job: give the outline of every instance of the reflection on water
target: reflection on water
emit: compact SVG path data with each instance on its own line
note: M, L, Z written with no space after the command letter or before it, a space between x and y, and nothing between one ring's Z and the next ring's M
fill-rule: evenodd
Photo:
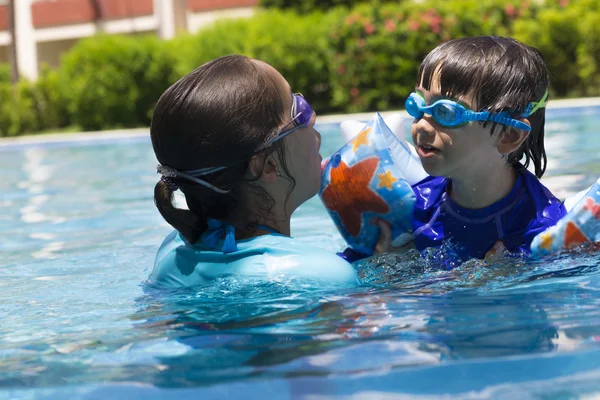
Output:
M242 281L222 276L209 287L174 291L159 290L144 283L152 267L155 251L169 229L154 208L152 197L156 163L147 137L132 141L92 146L30 147L2 151L0 159L4 179L0 181L0 255L0 398L260 398L317 398L316 394L347 398L370 398L403 393L408 398L463 398L569 398L600 393L600 288L598 252L596 248L537 261L514 257L491 264L472 260L452 270L441 268L444 253L387 255L363 261L356 266L366 285L349 291L333 291L292 281L267 283ZM545 182L560 194L572 194L592 184L600 173L598 129L599 116L551 118L547 129L550 162ZM302 207L293 218L293 234L299 239L334 251L342 249L344 243L316 197ZM323 126L323 155L334 152L342 143L335 128Z

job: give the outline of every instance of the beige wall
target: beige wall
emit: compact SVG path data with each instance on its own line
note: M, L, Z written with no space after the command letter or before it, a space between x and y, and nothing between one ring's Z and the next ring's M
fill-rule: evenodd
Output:
M8 63L9 61L9 47L7 46L0 46L0 63Z
M80 39L71 39L67 40L64 40L48 42L38 42L37 45L38 58L38 62L40 66L45 63L51 66L55 67L59 65L61 55L65 52L69 50Z
M193 13L189 12L187 18L187 29L193 33L212 24L219 19L232 18L247 18L252 16L255 12L254 8L247 7L249 8L239 8Z
M92 22L42 27L37 29L33 26L31 9L30 4L39 0L15 0L15 10L18 30L17 35L25 39L17 41L17 50L19 67L21 76L36 80L41 65L46 64L52 67L59 66L62 55L74 46L79 39L94 35L99 32L116 33L134 35L141 35L155 32L162 37L169 38L182 31L195 32L221 18L242 18L251 16L256 11L251 7L228 8L219 10L208 10L201 12L193 12L187 6L189 0L154 0L156 11L164 11L164 15L158 12L153 15L147 15L126 19L116 19L97 22ZM0 32L0 63L9 62L9 51L10 35L6 32ZM6 0L0 0L1 5Z

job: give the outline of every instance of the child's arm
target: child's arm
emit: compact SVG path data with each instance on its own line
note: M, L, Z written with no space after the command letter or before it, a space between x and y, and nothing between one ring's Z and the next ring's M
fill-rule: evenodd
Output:
M500 259L506 249L502 241L497 241L492 247L490 250L488 250L484 257L484 260L490 262L494 262Z
M380 235L374 250L373 255L393 252L396 253L402 253L415 248L414 243L412 240L402 246L396 247L392 246L392 231L389 222L379 219L376 221L380 228ZM338 256L351 263L370 257L370 254L363 254L349 247L342 252L337 253Z
M399 253L403 253L411 249L415 249L414 243L411 239L407 244L397 247L392 246L392 230L390 224L386 221L378 218L377 223L380 229L380 233L378 241L375 247L374 254L391 253L389 252Z

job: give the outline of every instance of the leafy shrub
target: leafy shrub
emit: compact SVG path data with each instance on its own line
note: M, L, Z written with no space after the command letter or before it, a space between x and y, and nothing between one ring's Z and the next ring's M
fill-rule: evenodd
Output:
M0 136L12 136L76 124L87 130L148 125L155 102L171 83L200 65L219 56L236 53L263 60L279 70L295 91L302 92L320 114L336 111L349 112L402 108L405 96L413 90L420 61L437 45L452 38L481 35L513 36L527 44L537 47L543 53L551 73L551 92L555 97L600 95L600 0L450 0L442 2L434 0L391 2L382 5L378 2L343 1L350 9L339 7L326 11L305 12L321 6L340 5L336 0L296 2L277 0L263 0L263 5L285 7L293 10L260 10L250 19L222 20L195 34L184 35L163 43L155 37L97 36L80 41L64 58L59 70L43 69L37 82L22 81L11 87L9 65L0 64Z
M170 52L166 50L164 43L152 36L142 37L99 36L82 40L63 58L59 79L62 85L69 88L65 94L68 111L73 122L88 130L149 125L151 113L155 103L163 92L175 78L175 60Z
M548 0L545 7L533 18L522 18L516 22L514 36L520 40L539 49L544 56L551 73L551 82L552 94L558 97L600 95L600 2L594 0L564 1Z
M541 11L537 18L517 21L515 29L515 37L523 42L535 47L545 56L545 60L551 72L552 95L559 96L564 96L574 88L578 86L577 48L581 38L576 21L568 22L564 15L565 11L549 9Z
M345 13L341 10L335 10L327 14L318 12L300 16L288 11L273 10L261 12L249 19L239 20L223 20L194 35L175 39L171 44L172 48L179 49L180 61L178 71L183 74L214 58L235 53L262 60L272 65L286 78L294 91L303 93L314 108L319 112L331 111L331 89L329 83L330 53L329 34L332 24Z
M9 64L0 63L0 83L6 83L11 82L11 69Z
M413 90L420 62L436 46L445 41L461 37L479 35L505 35L511 32L513 23L519 16L533 14L537 10L517 0L508 1L500 0L488 1L484 3L471 0L454 0L441 3L430 1L419 3L390 4L380 7L364 5L355 8L335 26L331 34L333 48L331 84L333 88L333 105L351 112L371 110L382 110L401 107L406 97Z
M577 51L577 55L578 75L580 79L581 91L582 95L587 96L600 96L600 12L585 14L581 17L580 26L581 32L585 32L579 45Z
M304 13L311 12L317 10L328 10L335 7L342 6L349 8L365 2L367 1L363 0L288 0L261 0L260 3L261 7L269 8L290 9Z
M0 82L0 137L15 136L23 134L21 127L21 106L20 98L16 89L10 83L4 82Z
M20 117L28 122L24 124L24 128L29 132L33 132L41 130L45 131L65 127L70 123L67 112L65 97L66 90L61 84L58 71L44 66L37 81L33 83L26 80L21 80L17 86L22 102L26 103L28 109L27 118Z
M15 85L5 82L0 82L0 137L7 136L15 136L60 128L67 125L66 112L62 98L56 84L56 71L47 71L42 74L39 80L34 83L27 80L21 80Z

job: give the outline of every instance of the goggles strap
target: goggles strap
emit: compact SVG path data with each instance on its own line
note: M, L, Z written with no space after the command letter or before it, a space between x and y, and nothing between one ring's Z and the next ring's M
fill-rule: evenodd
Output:
M539 101L535 102L531 102L529 106L526 108L531 108L531 110L527 110L524 112L522 116L525 117L529 116L536 112L538 109L547 107L548 102L548 97L549 93L547 88L543 96Z
M490 113L487 111L483 111L481 112L468 112L466 115L470 120L475 121L485 121L489 119Z
M179 171L171 167L165 166L159 164L157 167L157 173L161 174L166 180L168 182L175 184L174 178L178 178L183 179L199 184L208 188L216 192L221 194L228 193L230 190L224 190L217 187L201 179L197 178L193 176L188 173ZM204 175L215 171L216 168L210 168L204 170L213 170L210 172L205 172L199 175ZM222 169L226 167L216 167ZM170 185L174 188L176 186Z

